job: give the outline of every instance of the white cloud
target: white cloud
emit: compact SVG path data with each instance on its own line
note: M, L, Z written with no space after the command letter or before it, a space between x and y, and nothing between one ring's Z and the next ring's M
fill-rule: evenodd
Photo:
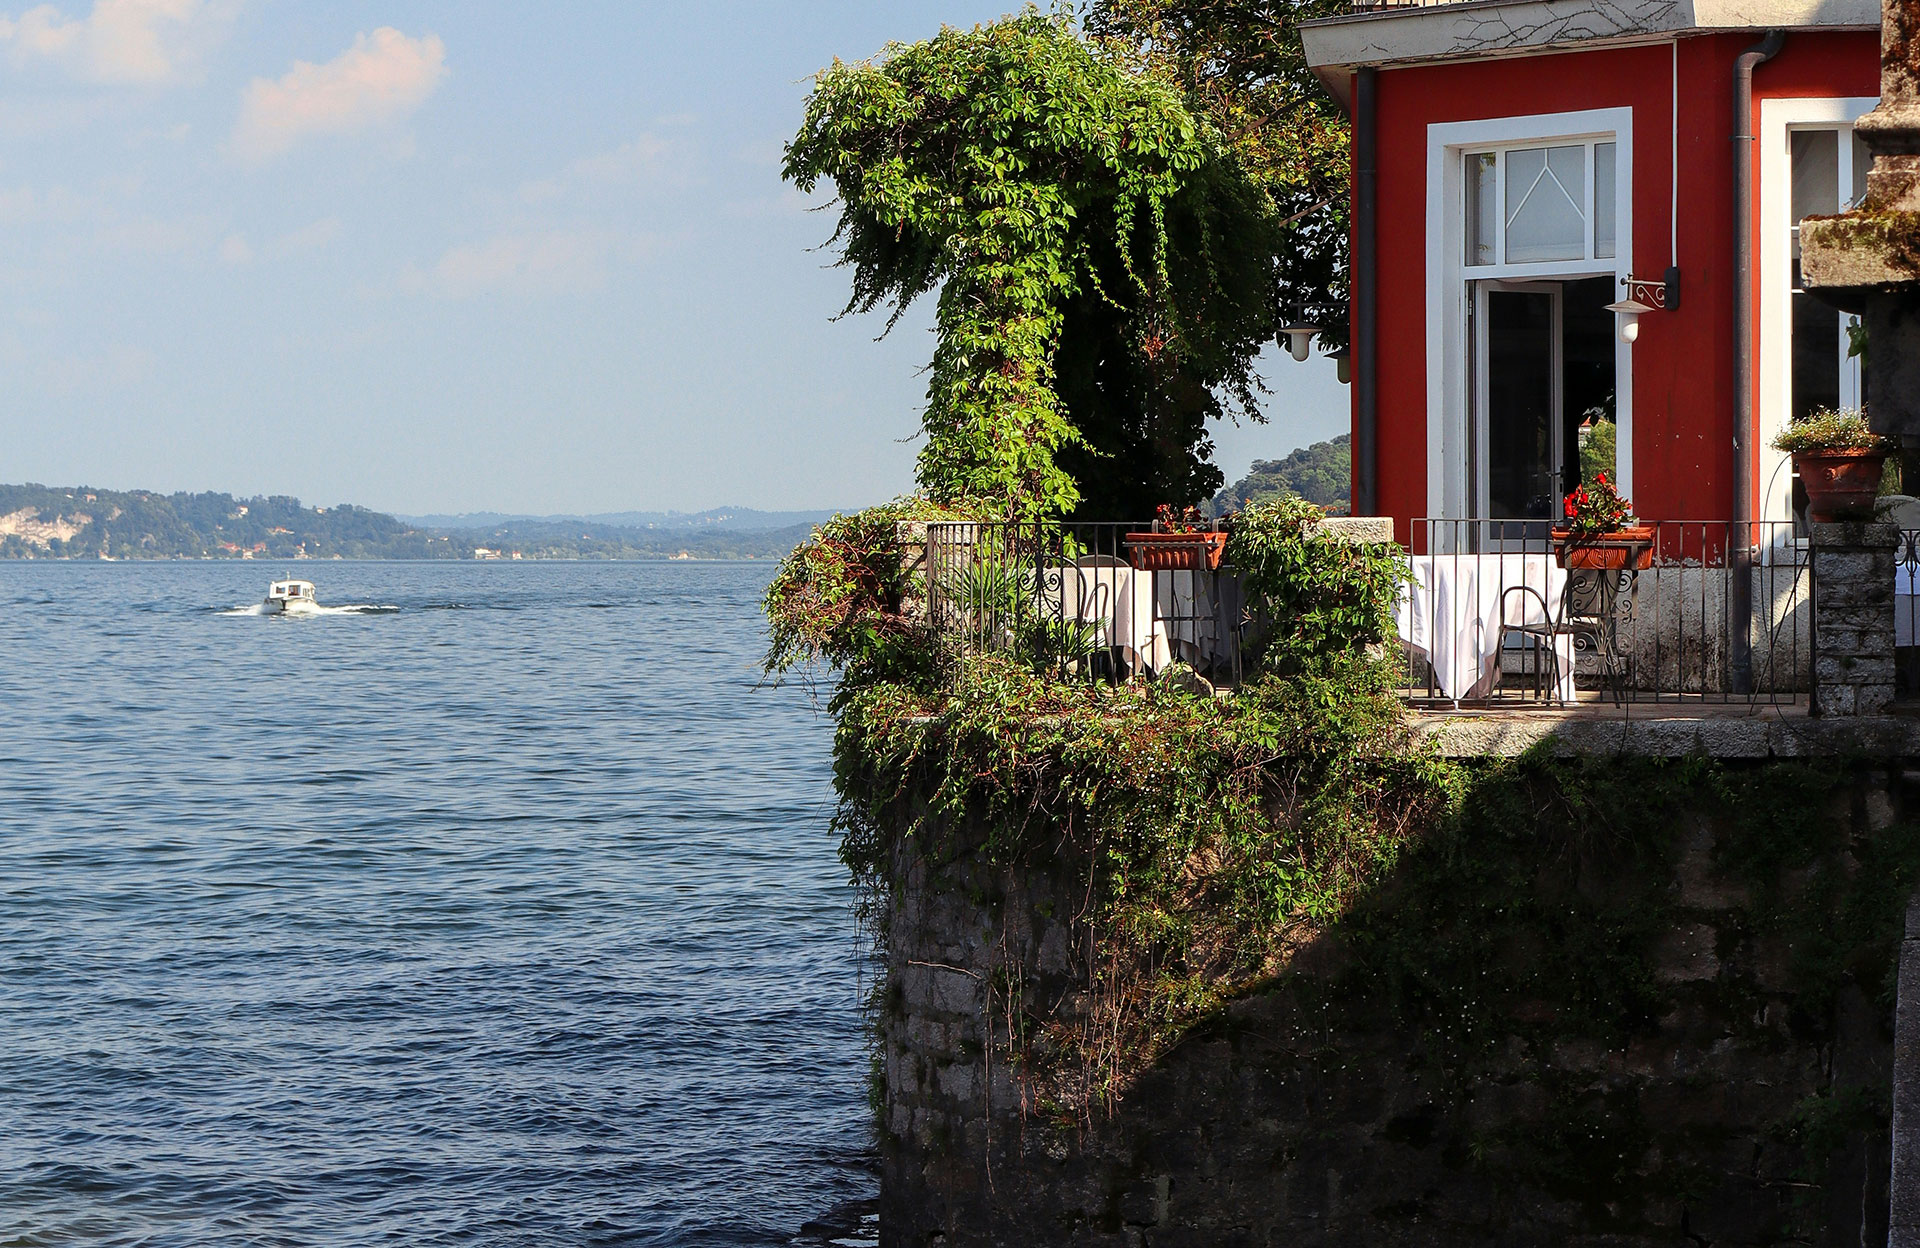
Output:
M17 63L40 61L56 65L84 80L106 83L154 85L178 81L192 74L203 51L223 34L237 6L234 0L97 0L86 18L68 18L52 3L30 8L16 18L0 16L0 43L8 47Z
M338 238L342 230L342 224L338 217L327 217L285 234L275 240L273 250L279 254L296 254L320 249Z
M88 222L97 223L109 220L113 214L106 198L100 194L83 194L61 185L42 190L27 186L0 188L0 226L14 227L33 226L72 227Z
M478 244L453 247L428 271L410 265L400 277L401 290L458 298L498 291L522 294L570 294L591 292L603 288L615 263L636 261L654 249L656 240L649 236L590 230L562 230L537 233L503 234Z
M167 257L203 249L207 241L200 226L191 221L169 221L156 218L145 217L109 222L95 231L93 242L98 250L147 258Z
M390 26L357 36L352 47L324 65L298 61L278 80L254 79L243 95L240 117L232 139L233 151L244 158L259 160L281 154L305 136L354 132L394 121L411 113L428 98L447 74L444 43L435 35L412 38Z
M644 133L632 141L610 150L575 160L556 176L523 183L518 189L518 198L524 203L537 204L555 201L585 190L604 187L627 188L682 184L687 180L685 174L674 167L677 152L675 143L651 133Z

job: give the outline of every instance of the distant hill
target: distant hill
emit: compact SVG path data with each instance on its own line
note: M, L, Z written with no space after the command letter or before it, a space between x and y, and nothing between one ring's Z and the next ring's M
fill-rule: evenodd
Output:
M747 508L726 507L695 513L637 511L580 515L539 515L486 512L396 517L421 528L451 531L548 524L570 526L582 524L625 529L671 529L774 530L821 524L835 513L828 511L763 512Z
M641 559L691 558L704 559L782 558L811 532L813 525L804 523L769 529L668 527L649 528L600 523L579 519L514 521L491 526L449 529L447 534L488 554L518 554L522 558Z
M1351 465L1350 436L1344 435L1296 450L1281 460L1255 461L1247 477L1224 489L1211 500L1214 515L1240 509L1249 503L1290 495L1333 509L1334 514L1344 514L1349 510L1351 493Z
M277 496L238 499L225 493L160 493L29 484L0 486L0 558L261 558L277 560L308 558L380 558L419 559L471 557L472 543L405 524L394 517L351 505L305 508L296 498Z
M708 559L780 558L830 512L779 513L726 508L704 513L627 513L593 518L517 517L485 513L470 516L401 518L350 505L309 508L285 496L241 498L221 493L160 493L29 484L0 486L0 559L71 558L99 559L258 558L278 561L311 558L437 559L459 558Z

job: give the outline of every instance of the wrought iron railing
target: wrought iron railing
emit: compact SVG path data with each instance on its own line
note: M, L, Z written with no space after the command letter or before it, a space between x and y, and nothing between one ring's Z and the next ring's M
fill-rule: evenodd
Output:
M1897 550L1894 588L1895 674L1896 694L1909 698L1920 696L1920 592L1920 529L1902 529Z
M1399 617L1405 696L1418 704L1572 703L1790 703L1805 695L1812 657L1812 580L1804 540L1795 538L1792 523L1662 521L1625 537L1574 544L1556 539L1546 522L1421 519L1410 532L1410 580Z
M1410 525L1407 581L1396 616L1403 696L1425 706L1609 703L1792 703L1805 696L1813 657L1811 573L1805 545L1789 523L1658 522L1632 541L1566 545L1542 522L1421 519ZM1265 627L1285 628L1250 611L1237 572L1214 561L1225 534L1162 535L1153 539L1174 549L1143 552L1152 524L952 523L929 524L925 563L929 617L942 641L961 655L1005 653L1068 678L1124 680L1188 669L1217 686L1239 683L1247 644ZM1920 575L1920 530L1903 546L1907 582ZM1920 612L1907 597L1906 636L1920 635Z
M928 525L926 568L929 616L938 634L960 654L1009 653L1069 677L1120 679L1163 674L1180 664L1217 683L1238 679L1245 612L1237 575L1216 565L1224 533L1162 534L1153 523L954 523ZM1128 536L1151 533L1160 549L1143 554Z

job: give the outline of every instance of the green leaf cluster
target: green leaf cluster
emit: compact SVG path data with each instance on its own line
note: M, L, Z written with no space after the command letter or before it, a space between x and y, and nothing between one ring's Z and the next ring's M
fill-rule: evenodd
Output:
M763 595L762 609L769 622L769 643L762 669L775 678L805 665L823 664L842 670L846 688L887 679L927 680L942 661L939 641L906 605L915 580L903 561L898 532L901 522L957 517L918 498L907 498L863 511L834 517L818 528L783 560Z
M1323 349L1347 342L1349 251L1350 130L1344 115L1307 64L1299 30L1303 22L1350 12L1350 0L1091 0L1085 23L1090 35L1140 71L1175 84L1192 111L1207 119L1233 153L1237 164L1271 204L1278 233L1262 279L1270 283L1270 302L1279 314L1323 327Z
M917 477L934 501L989 500L1000 513L1026 518L1090 510L1145 512L1144 501L1196 502L1218 485L1218 472L1204 463L1205 421L1223 411L1217 392L1252 410L1252 360L1274 324L1267 291L1274 239L1272 202L1248 176L1212 124L1189 109L1173 82L1130 67L1079 36L1070 20L1029 9L1003 21L890 48L871 62L833 64L814 83L801 129L788 147L784 175L806 192L831 181L840 196L835 244L854 275L848 312L892 306L895 319L913 300L938 288L936 332Z
M1394 863L1411 831L1444 802L1444 767L1406 744L1390 674L1363 656L1350 656L1291 679L1264 679L1232 699L1192 695L1167 682L1115 686L1057 681L1012 661L989 655L962 665L956 685L936 694L895 682L866 686L844 699L835 746L843 858L869 894L885 895L891 853L903 831L936 860L970 859L1010 873L1037 859L1076 864L1084 882L1091 947L1088 1009L1028 1036L1019 1055L1042 1100L1081 1113L1106 1105L1196 1022L1275 972L1299 931L1342 913L1352 896Z
M1223 559L1241 573L1248 600L1260 609L1264 623L1258 661L1269 670L1281 674L1303 673L1332 658L1344 658L1384 645L1395 636L1395 602L1408 574L1405 557L1397 546L1346 542L1315 535L1325 511L1304 499L1283 496L1273 501L1252 504L1233 517Z

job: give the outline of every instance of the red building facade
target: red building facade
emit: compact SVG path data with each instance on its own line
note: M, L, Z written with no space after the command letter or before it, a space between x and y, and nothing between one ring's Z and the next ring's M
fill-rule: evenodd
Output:
M1355 289L1372 273L1374 352L1355 351L1355 507L1394 517L1405 539L1415 519L1545 519L1579 479L1581 426L1615 422L1617 477L1642 518L1656 520L1787 519L1795 505L1791 473L1765 443L1797 410L1862 402L1859 361L1847 358L1846 318L1797 292L1797 219L1842 210L1864 187L1865 162L1850 127L1878 93L1878 5L1858 1L1768 8L1764 29L1696 6L1608 9L1560 0L1476 0L1370 12L1309 25L1308 59L1354 115L1356 141L1374 144L1371 212L1356 178ZM1743 205L1751 223L1750 402L1737 394L1736 221ZM1736 60L1757 47L1751 79L1752 173L1745 196L1736 193ZM1607 309L1629 295L1628 277L1660 283L1675 269L1677 305L1631 317ZM1746 459L1735 449L1735 420L1746 421ZM1745 501L1733 488L1741 464L1751 476ZM1356 305L1355 346L1368 332Z

